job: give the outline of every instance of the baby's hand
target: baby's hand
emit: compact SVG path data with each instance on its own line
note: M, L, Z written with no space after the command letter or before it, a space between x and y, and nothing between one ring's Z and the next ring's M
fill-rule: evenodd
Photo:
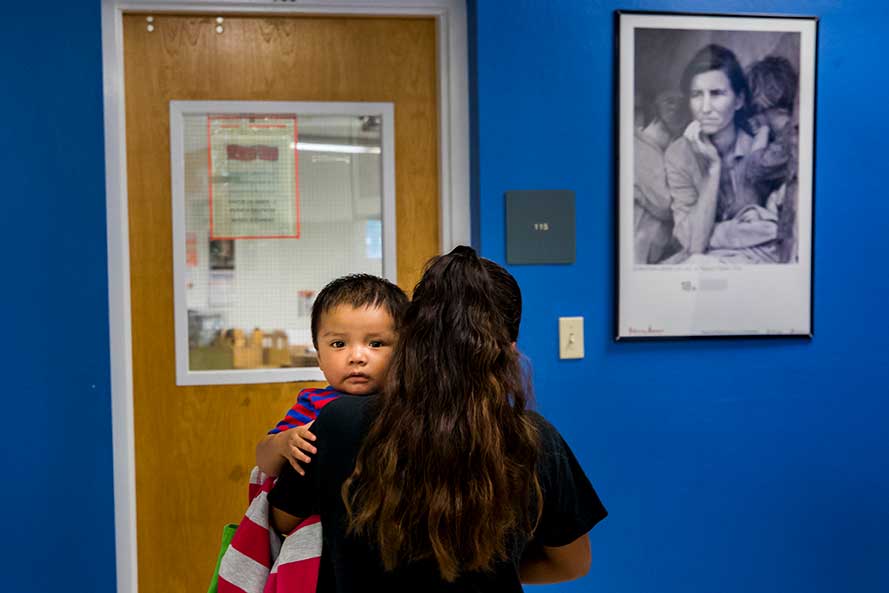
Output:
M308 464L311 460L308 454L316 454L317 450L310 442L316 440L315 435L309 430L314 421L304 425L288 430L283 433L285 439L283 456L287 459L293 468L301 475L305 473L300 463Z

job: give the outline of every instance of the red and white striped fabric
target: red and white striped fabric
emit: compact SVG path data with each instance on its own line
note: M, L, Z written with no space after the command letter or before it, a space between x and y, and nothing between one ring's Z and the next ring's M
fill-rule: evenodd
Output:
M276 480L262 473L258 467L254 467L250 477L249 492L250 504L236 531L231 543L221 560L218 579L218 593L316 593L322 543L320 516L312 516L302 522L281 542L280 537L269 527L270 507L267 496Z

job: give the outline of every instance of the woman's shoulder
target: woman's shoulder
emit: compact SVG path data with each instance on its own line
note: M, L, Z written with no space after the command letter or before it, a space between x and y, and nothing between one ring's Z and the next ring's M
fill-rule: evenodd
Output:
M545 428L552 428L552 424L541 414L534 410L526 410L525 413L531 420L532 422L538 430Z
M534 411L528 411L527 414L537 430L540 441L541 448L545 451L555 451L560 450L563 442L562 437L557 428L548 420L538 412Z
M319 430L349 431L366 423L372 406L378 396L354 396L345 394L327 404L319 413L316 422L311 430L315 432Z
M581 510L580 524L568 534L558 536L551 534L548 538L555 538L562 542L544 545L563 545L575 539L587 531L608 513L605 509L574 453L554 425L538 414L530 413L531 417L540 430L540 452L537 468L540 484L544 494L551 502L564 510L563 518Z
M377 399L376 395L365 396L342 394L323 408L321 412L331 415L350 414L355 411L367 409Z

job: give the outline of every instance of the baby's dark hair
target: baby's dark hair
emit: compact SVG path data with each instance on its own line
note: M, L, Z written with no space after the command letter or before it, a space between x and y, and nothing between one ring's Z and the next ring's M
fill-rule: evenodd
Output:
M352 274L335 279L326 285L317 296L312 308L311 319L311 328L313 344L317 350L317 338L322 314L340 305L348 305L355 308L370 307L380 307L386 310L392 318L396 329L399 327L402 314L409 301L403 290L391 282L383 278L368 274Z
M755 114L773 108L780 108L792 112L796 98L798 79L798 75L788 59L780 56L767 56L752 65L749 70L747 76L751 94L751 106Z

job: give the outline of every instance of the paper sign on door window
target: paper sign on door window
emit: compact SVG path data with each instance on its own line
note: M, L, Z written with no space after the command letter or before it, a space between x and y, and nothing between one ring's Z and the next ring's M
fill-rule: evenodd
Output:
M243 239L300 238L297 143L297 121L295 116L253 115L210 115L207 120L210 218L210 239Z

